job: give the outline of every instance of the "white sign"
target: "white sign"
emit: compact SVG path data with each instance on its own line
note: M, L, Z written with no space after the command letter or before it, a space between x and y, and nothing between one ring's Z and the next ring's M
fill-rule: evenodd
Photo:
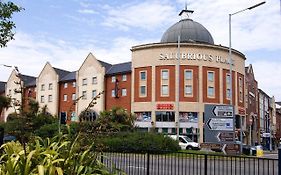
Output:
M233 119L227 118L228 119L224 118L211 118L207 123L208 127L212 130L230 131L233 131L234 129L233 122L234 124Z
M215 107L213 113L214 111L215 116L220 117L233 117L233 106L217 106Z
M270 137L272 135L269 133L264 133L263 132L262 137Z

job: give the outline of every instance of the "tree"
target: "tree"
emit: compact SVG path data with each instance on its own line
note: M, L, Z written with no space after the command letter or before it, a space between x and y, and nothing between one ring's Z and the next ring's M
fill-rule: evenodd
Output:
M14 39L14 34L15 34L12 30L16 27L15 23L11 20L12 18L13 13L18 12L19 12L24 9L11 2L4 2L0 1L0 47L6 47L9 41Z
M11 99L8 97L4 96L0 96L0 115L2 113L3 109L5 109L9 107L10 105Z

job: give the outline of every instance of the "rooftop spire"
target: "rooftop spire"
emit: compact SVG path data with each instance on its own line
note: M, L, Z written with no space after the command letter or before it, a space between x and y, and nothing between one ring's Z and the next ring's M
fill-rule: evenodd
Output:
M185 19L189 19L191 14L195 11L191 10L187 10L187 0L185 3L185 9L182 10L179 14L180 17L181 15L182 20Z

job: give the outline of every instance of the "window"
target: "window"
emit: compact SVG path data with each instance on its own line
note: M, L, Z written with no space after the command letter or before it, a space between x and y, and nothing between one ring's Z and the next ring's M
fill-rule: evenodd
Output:
M140 77L142 78L139 78L143 81L146 80L146 72L142 71L141 73L140 71Z
M87 92L86 91L82 91L82 99L87 99Z
M169 74L168 70L162 70L161 72L161 76L162 80L168 80Z
M87 85L87 78L83 78L85 79L82 79L82 83L83 87L85 85Z
M41 86L41 91L44 91L45 89L45 85L43 83Z
M186 85L185 88L185 95L192 95L192 86L190 85Z
M49 85L48 89L51 90L53 89L53 84L51 83L49 83Z
M137 112L135 113L136 117L136 121L146 122L150 122L151 120L151 112Z
M226 83L229 84L230 84L230 74L227 74L226 79Z
M76 82L73 82L72 84L72 88L73 86L75 89L76 85Z
M122 89L121 93L123 93L120 95L124 96L127 96L127 90L126 89Z
M116 96L115 91L116 90L112 90L111 95L113 97L115 97Z
M163 122L174 122L175 120L175 112L163 111L157 111L155 112L156 116L156 121Z
M242 79L243 78L239 77L239 87L242 88Z
M230 89L227 89L226 94L226 98L229 99L230 99L231 96Z
M209 85L208 90L208 96L213 97L214 95L214 87L210 87Z
M140 86L140 95L142 96L146 96L146 86Z
M72 99L73 101L76 100L76 94L74 92L72 95Z
M53 98L52 99L52 95L48 95L48 102L52 102Z
M190 70L185 70L185 80L191 80L193 75L192 76L192 71Z
M96 97L97 96L97 92L98 91L94 90L92 92L92 98Z
M43 103L44 103L45 99L44 100L44 96L41 96L40 98L40 102Z
M67 101L67 96L68 95L64 94L63 99L63 101Z
M122 81L127 81L127 75L122 75Z
M208 72L208 81L209 81L213 82L214 80L214 72Z
M113 76L111 78L112 81L110 82L114 82L112 83L116 82L116 78L117 77Z
M9 96L11 96L11 89L9 89Z
M242 102L243 100L242 90L241 92L240 90L239 95L239 101Z
M64 83L64 88L67 88L68 87L68 83Z
M162 85L161 88L161 95L164 96L168 96L169 94L169 89L168 85Z
M93 77L92 80L92 84L97 84L97 77Z

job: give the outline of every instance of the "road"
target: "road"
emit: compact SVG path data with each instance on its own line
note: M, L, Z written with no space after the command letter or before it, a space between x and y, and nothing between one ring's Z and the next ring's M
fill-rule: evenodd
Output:
M221 155L220 157L208 156L206 160L204 155L194 155L196 154L188 155L184 154L167 155L149 155L149 162L148 159L147 154L126 154L112 153L108 153L104 155L104 163L109 167L114 167L123 171L130 175L147 175L145 174L154 175L229 175L270 175L277 175L277 168L278 162L277 160L256 158L222 157ZM207 165L206 174L205 173L205 164Z

